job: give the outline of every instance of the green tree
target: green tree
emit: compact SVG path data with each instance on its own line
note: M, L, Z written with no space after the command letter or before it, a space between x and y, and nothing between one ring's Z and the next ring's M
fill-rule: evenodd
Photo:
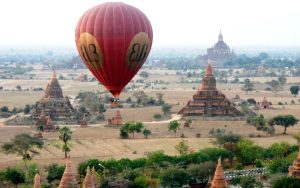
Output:
M21 91L22 89L20 85L17 85L16 88L18 91Z
M284 176L285 177L281 177L277 179L272 182L272 188L299 188L300 186L300 181L292 177Z
M164 105L163 103L161 110L162 108L162 112L166 115L170 113L172 106L169 104L165 103Z
M185 170L177 168L172 167L170 168L169 168L164 171L163 172L161 178L161 184L164 186L175 188L179 188L183 186L183 185L188 183L189 179L189 175Z
M139 75L144 78L148 78L149 77L149 73L145 71L142 71Z
M11 182L15 185L16 188L18 187L18 184L25 183L25 173L20 170L13 168L7 168L5 171L5 179Z
M147 178L144 176L139 176L134 179L135 187L138 188L147 188Z
M36 148L40 149L43 148L44 142L40 139L29 135L24 133L18 135L16 135L14 139L13 139L9 142L2 145L2 149L5 153L10 154L10 153L19 155L20 156L21 156L25 164L26 170L27 168L27 161L31 160L34 156L34 155L38 155L39 153L36 149Z
M290 88L290 92L293 96L294 95L295 98L298 94L299 90L299 86L291 86Z
M181 141L176 145L175 146L176 151L181 155L187 155L189 150L188 142L187 140L183 140Z
M247 95L249 91L253 91L254 89L254 84L250 81L251 80L247 78L247 79L244 80L244 84L242 88L242 91L243 89L246 93Z
M50 164L50 165L46 167L47 175L47 179L49 183L50 181L50 183L55 180L61 180L63 174L65 169L65 166L61 166L57 164Z
M25 106L25 107L23 111L24 111L24 114L26 114L30 113L31 108L30 107L28 104L26 105Z
M284 85L285 84L287 80L284 76L280 76L279 78L278 76L278 80L281 85Z
M297 119L292 115L279 115L277 116L276 116L269 120L269 125L275 125L282 126L284 127L284 131L283 134L286 134L286 131L287 127L293 126L298 123L299 120Z
M173 131L175 134L175 138L176 136L176 134L180 126L180 123L178 121L174 120L170 122L169 121L168 128L169 131Z
M59 139L63 141L64 145L63 146L63 151L65 154L65 158L67 158L67 154L70 150L70 147L68 142L71 140L72 136L72 131L67 127L65 126L61 128L60 127L59 134L60 132Z
M199 164L191 164L187 167L187 171L192 179L197 179L203 182L207 181L208 177L213 175L213 171L214 172L216 167L216 163L212 161L204 161L206 162L202 162Z
M99 106L99 110L98 108L99 112L100 114L101 112L101 114L105 112L106 110L106 109L103 103L100 103Z
M235 155L236 157L237 150L237 146L238 142L240 142L242 138L241 135L230 133L226 133L228 134L220 134L216 135L216 144L224 146L223 147L223 148L231 152L233 154L230 156L230 160L231 168L233 165L233 160Z
M9 108L6 106L2 106L0 109L1 112L9 112Z
M148 138L148 137L151 133L151 131L147 129L144 129L143 132L144 137L147 138Z
M261 187L261 184L258 182L257 182L255 177L251 176L246 176L248 177L241 177L240 179L240 183L241 187L246 188L252 188Z
M257 159L261 159L262 157L263 152L263 148L259 147L260 146L254 145L254 143L252 141L248 140L241 140L241 141L237 143L237 153L236 155L239 162L242 163L243 166L250 164L254 164L255 160Z
M136 99L136 102L139 104L143 104L143 105L147 103L148 99L148 97L145 93L144 91L140 91L133 93L133 97L137 98Z
M144 127L143 123L142 122L138 122L130 121L128 122L127 122L120 128L120 132L121 131L132 134L132 138L134 138L134 134L136 133L140 133Z
M273 80L267 84L271 87L271 89L275 95L276 97L277 95L277 93L280 89L281 91L281 86L280 82L276 80Z
M165 101L163 99L163 94L161 93L156 93L157 101L158 105L161 105L165 103Z

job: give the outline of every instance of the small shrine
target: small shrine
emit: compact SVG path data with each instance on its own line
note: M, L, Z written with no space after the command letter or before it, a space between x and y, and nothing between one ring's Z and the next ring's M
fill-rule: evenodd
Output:
M87 126L87 122L85 113L84 112L81 122L81 128L86 128Z
M225 179L224 171L221 163L221 158L219 158L218 161L216 169L214 175L212 182L211 180L211 184L210 188L227 188L227 183Z
M300 180L300 149L298 155L296 159L293 163L293 165L289 167L288 171L288 175L297 179Z
M72 170L70 158L69 156L66 160L66 166L62 177L58 188L79 188L79 186L76 179L76 173Z
M261 104L259 104L261 109L270 109L271 103L268 101L267 100L265 96L264 96L260 103Z
M116 110L115 116L111 117L113 118L108 119L108 125L110 126L119 125L123 125L123 120L122 118L119 110Z

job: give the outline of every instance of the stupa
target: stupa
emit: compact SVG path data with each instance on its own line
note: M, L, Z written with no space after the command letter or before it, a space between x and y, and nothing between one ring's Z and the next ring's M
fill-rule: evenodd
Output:
M299 180L300 180L300 149L298 155L296 159L293 163L293 165L289 167L288 171L288 175L293 177Z
M79 188L79 186L76 179L76 175L73 171L71 167L71 163L70 158L69 156L66 160L66 165L65 170L62 177L58 188Z
M83 184L82 188L95 188L93 180L90 169L91 168L87 167L86 174Z
M227 183L226 182L223 168L221 162L221 157L220 159L219 157L218 162L214 175L213 180L212 180L210 188L225 188L227 187Z
M45 116L51 116L52 119L59 120L63 120L71 117L74 110L70 102L68 97L64 97L62 91L61 87L56 77L56 74L54 70L52 76L52 77L45 90L44 96L40 100L37 106L32 112L32 116L36 121L44 108L45 114Z
M122 125L123 123L123 119L122 118L119 110L116 110L115 116L109 119L108 120L108 125Z
M44 126L45 128L47 121L47 119L45 114L45 110L43 108L36 122L36 125L39 126Z
M178 114L182 114L184 116L202 116L200 115L215 116L217 115L222 116L236 116L240 114L240 112L234 107L232 105L228 98L219 90L216 87L216 80L214 76L213 75L212 67L210 61L209 61L205 71L205 76L202 81L202 85L200 91L199 88L195 94L194 94L192 99L187 102L186 106L181 109L178 113Z
M39 173L36 173L35 177L34 178L34 188L40 188L41 186L41 182L40 184L41 180Z
M55 131L55 128L49 115L48 118L45 128L44 126L44 131L48 132L53 131Z
M260 108L265 109L269 109L270 108L270 104L272 104L268 101L267 100L266 98L265 95L260 103Z
M96 171L94 167L93 167L91 171L92 178L94 185L95 188L99 186L98 185L96 175Z

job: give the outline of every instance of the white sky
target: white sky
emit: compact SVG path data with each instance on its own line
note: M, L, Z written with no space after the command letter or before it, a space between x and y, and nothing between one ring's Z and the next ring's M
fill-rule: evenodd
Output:
M176 45L211 46L216 42L220 26L225 40L230 46L300 46L300 0L135 0L129 1L124 1L138 8L146 14L152 24L154 35L154 46ZM75 46L74 38L76 25L79 18L87 9L105 1L95 0L0 0L0 45L52 45Z

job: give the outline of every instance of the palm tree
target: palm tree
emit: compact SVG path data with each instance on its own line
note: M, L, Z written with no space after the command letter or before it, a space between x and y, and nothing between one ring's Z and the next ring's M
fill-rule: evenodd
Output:
M67 154L70 150L70 148L68 144L68 140L69 141L71 140L72 132L68 127L65 126L61 128L59 132L60 132L60 134L59 139L63 141L64 143L63 150L65 154L65 158L67 158Z

